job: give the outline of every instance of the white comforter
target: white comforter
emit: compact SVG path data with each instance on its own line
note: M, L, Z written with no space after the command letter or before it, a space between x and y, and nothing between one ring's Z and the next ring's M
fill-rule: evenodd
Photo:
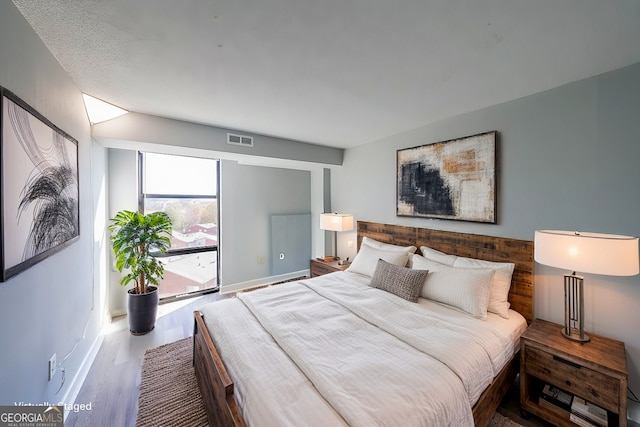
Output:
M384 291L367 286L367 280L347 272L339 272L307 280L284 284L257 291L239 294L238 298L213 303L201 308L206 324L236 386L236 399L249 426L436 426L473 426L471 408L482 392L513 355L519 336L527 322L513 311L508 321L495 316L480 320L427 300L410 303Z

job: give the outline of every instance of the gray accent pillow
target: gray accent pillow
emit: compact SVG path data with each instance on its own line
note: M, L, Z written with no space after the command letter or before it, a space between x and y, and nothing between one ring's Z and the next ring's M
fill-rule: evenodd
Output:
M387 291L411 302L417 302L422 288L427 278L428 270L417 270L395 265L379 259L374 273L369 286Z

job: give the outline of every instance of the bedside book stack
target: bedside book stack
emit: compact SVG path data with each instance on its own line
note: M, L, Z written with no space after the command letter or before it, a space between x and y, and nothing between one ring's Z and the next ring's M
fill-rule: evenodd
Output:
M571 407L570 421L571 421L580 426L587 427L604 427L608 426L608 415L606 410L586 401L583 399L576 396L573 400Z
M570 418L572 402L573 396L556 387L546 384L545 384L540 395L539 401L539 405L566 418Z

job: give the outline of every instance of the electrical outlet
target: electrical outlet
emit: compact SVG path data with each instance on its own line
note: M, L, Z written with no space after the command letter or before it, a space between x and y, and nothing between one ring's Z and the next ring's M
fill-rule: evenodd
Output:
M49 360L49 365L48 363L49 369L49 374L48 379L49 381L52 380L56 370L56 354L54 353Z
M258 264L263 264L264 262L264 257L262 256L258 256L257 259Z

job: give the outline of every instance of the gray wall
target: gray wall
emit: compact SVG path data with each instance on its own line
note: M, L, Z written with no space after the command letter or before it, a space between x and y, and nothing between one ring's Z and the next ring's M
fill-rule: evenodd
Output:
M640 64L553 90L447 120L345 151L343 167L332 167L332 209L355 214L357 219L531 239L536 228L578 229L610 233L640 235L640 200L638 196L640 145ZM106 223L106 151L89 138L89 126L79 90L42 43L11 2L0 2L0 85L5 86L79 141L81 236L77 242L4 283L0 283L0 339L4 345L0 357L0 401L1 405L66 401L96 347L102 308L105 300L108 244L104 231ZM395 150L490 130L500 131L500 165L498 225L402 218L395 216ZM246 166L227 159L222 163L222 243L228 245L228 259L223 259L223 282L235 283L268 276L269 218L272 214L312 212L312 224L317 224L323 189L321 170L301 171ZM586 276L587 329L626 341L631 389L640 394L640 337L636 329L640 321L640 279ZM558 322L562 320L562 271L536 265L535 315ZM56 395L61 379L59 372L52 382L47 382L47 361L53 352L60 362L65 355L66 383ZM345 243L355 240L355 232L339 233L340 252L344 257L355 254ZM323 246L314 231L313 251L319 256ZM293 148L289 143L278 144L277 149L286 152ZM199 128L193 131L204 136L210 130ZM189 144L189 130L184 139L175 144ZM634 409L634 420L640 420L640 411ZM266 258L262 265L256 261L261 254ZM132 125L130 116L120 122ZM165 140L145 141L166 144ZM117 142L127 145L127 137Z
M225 289L234 290L250 286L252 281L264 281L271 276L271 215L311 213L311 173L307 171L245 165L232 160L221 160L220 193L220 283ZM137 151L109 148L109 214L111 218L121 209L137 210L137 186L131 184L137 182ZM120 275L112 269L109 280L109 311L114 315L123 314L126 310L124 292L119 283ZM305 250L311 252L311 245Z
M81 371L86 369L90 356L97 348L99 327L103 305L103 280L99 273L104 272L104 194L99 190L103 185L105 154L103 149L91 142L89 125L80 91L44 45L12 3L2 1L0 5L0 78L0 84L15 93L57 126L79 141L80 226L80 239L61 251L5 282L0 284L0 340L2 347L0 354L0 405L11 405L15 403L72 402L74 390L80 383L76 380ZM55 352L59 363L68 355L67 360L62 364L66 371L66 380L60 391L62 376L59 371L52 381L48 381L48 359Z
M312 228L311 221L311 213L304 214L295 214L271 215L271 231L270 235L271 245L270 260L271 266L270 275L275 276L309 269L309 261L311 257L311 232Z
M532 240L535 229L566 229L639 236L640 232L640 166L640 64L625 68L538 94L463 115L345 151L343 167L333 169L332 208L355 214L355 219L510 237ZM499 154L498 225L399 217L395 216L396 150L478 133L492 130L499 131ZM640 395L640 335L637 330L640 320L640 277L614 277L585 275L586 306L586 327L591 331L624 341L626 345L631 388ZM562 270L536 265L534 310L536 317L563 323ZM356 250L347 248L346 241L355 239L355 233L339 233L339 253L354 255ZM632 408L633 419L640 420L640 409Z
M177 147L187 147L191 149L225 153L229 156L237 155L245 157L252 157L282 159L318 163L326 163L338 165L342 162L343 150L335 148L228 129L137 113L130 113L117 118L94 125L92 132L92 136L106 146L122 148L129 146L133 142L139 145L143 143L155 144L160 151L173 150ZM254 147L243 147L227 144L227 132L238 133L254 137Z
M232 161L223 161L221 165L221 191L220 202L221 222L220 226L221 262L221 281L223 286L230 286L270 276L271 232L271 215L311 213L311 176L309 171L305 171L242 165ZM263 257L263 263L258 262L259 257Z
M270 258L269 219L272 214L311 213L312 256L324 255L324 236L317 227L320 213L324 211L324 193L328 190L323 179L323 169L328 164L341 164L344 150L254 134L254 148L240 147L226 144L226 129L136 113L132 113L95 125L91 135L102 145L112 150L136 150L221 159L221 225L220 246L224 246L220 261L221 284L229 291L262 283L269 279ZM109 292L111 296L110 308L116 314L123 313L123 303L117 283L112 273ZM132 197L122 195L117 198L128 200L117 206L110 206L111 215L123 208L136 209ZM109 194L121 191L111 187ZM262 264L257 262L258 257L264 257ZM122 166L109 164L110 169ZM131 190L123 187L122 191L127 193ZM245 241L238 240L239 236L246 237Z

